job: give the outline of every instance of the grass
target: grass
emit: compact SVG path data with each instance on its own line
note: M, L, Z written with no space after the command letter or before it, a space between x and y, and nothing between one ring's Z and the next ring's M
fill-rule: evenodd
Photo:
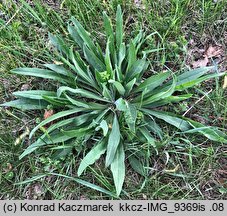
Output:
M226 51L226 4L224 0L215 2L211 0L205 1L192 0L150 1L145 1L141 4L135 4L128 0L123 1L111 0L113 1L84 0L72 2L68 0L54 2L48 1L15 1L11 0L0 4L0 103L11 100L13 91L28 88L34 89L38 86L43 89L51 88L52 83L15 76L9 73L10 69L22 66L36 67L43 63L57 61L57 56L52 56L52 48L48 40L48 32L63 34L68 42L72 42L66 33L67 21L73 14L98 40L103 40L102 29L102 11L106 11L113 17L118 3L121 4L127 20L126 29L128 38L135 35L137 30L142 27L148 32L158 31L159 35L152 40L155 46L163 49L157 53L150 55L151 65L151 71L161 71L167 68L174 71L190 67L186 64L188 49L188 43L192 38L195 42L197 48L206 47L212 44L219 43ZM131 170L126 173L126 180L121 198L126 199L223 199L227 198L226 185L227 178L226 173L227 150L226 146L213 142L208 141L202 137L188 134L183 135L172 131L172 128L163 124L166 130L166 137L160 145L159 153L153 152L149 161L144 161L144 166L149 174L145 179ZM85 153L81 150L74 151L66 158L53 159L51 151L41 158L34 155L18 160L19 156L30 142L25 136L19 144L15 146L15 139L25 132L27 126L30 129L34 127L36 121L43 118L43 113L37 112L24 112L13 109L0 109L0 199L111 199L107 195L79 184L75 180L60 176L50 175L41 178L41 174L54 173L76 178L76 172L80 160ZM187 115L199 121L205 121L210 125L218 126L226 130L226 90L222 90L222 79L212 82L208 82L196 89L197 95L190 103L177 106L170 109L179 109L183 114L188 107L194 106ZM107 189L114 190L110 172L103 167L101 162L97 162L93 167L89 168L81 178ZM199 102L195 104L210 88L212 91ZM132 143L132 148L137 148Z

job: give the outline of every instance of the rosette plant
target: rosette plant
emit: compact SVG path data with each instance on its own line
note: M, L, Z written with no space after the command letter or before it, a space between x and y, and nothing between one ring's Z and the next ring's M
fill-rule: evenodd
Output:
M143 45L152 34L147 36L142 30L132 39L124 43L123 20L121 6L117 6L116 21L114 29L110 19L104 11L103 15L106 40L104 50L98 43L91 39L90 35L73 16L68 25L68 31L77 46L68 46L60 36L48 35L51 41L58 51L60 64L44 64L45 69L35 68L21 68L13 69L11 73L22 75L51 79L59 83L59 87L55 91L39 90L19 91L12 93L19 99L3 104L3 106L10 106L25 110L38 109L46 109L50 104L56 113L37 125L30 133L30 140L37 131L36 141L21 154L20 159L40 148L56 148L61 155L60 149L64 149L64 153L71 150L76 142L90 149L82 160L77 172L79 177L86 168L91 165L103 155L105 155L105 166L110 167L117 195L121 192L125 176L125 160L138 172L143 176L145 171L141 161L151 149L157 150L157 146L163 138L164 133L159 123L164 122L173 126L181 132L194 133L199 133L211 140L226 143L227 135L214 127L209 127L175 113L163 111L162 107L189 99L193 94L184 91L208 79L224 75L224 73L211 72L212 67L206 67L180 73L162 72L153 74L146 79L144 75L150 65L146 55L150 50L142 50Z

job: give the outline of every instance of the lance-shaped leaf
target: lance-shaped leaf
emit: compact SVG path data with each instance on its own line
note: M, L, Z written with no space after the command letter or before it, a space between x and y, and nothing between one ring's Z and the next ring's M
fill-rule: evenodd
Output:
M41 100L37 100L22 98L12 101L1 104L0 105L1 106L8 107L12 107L17 108L23 110L34 110L43 109L47 108L47 107L49 103L48 103L45 101Z
M125 119L128 126L131 131L135 133L135 126L137 115L137 110L135 106L126 101L126 104L127 108L124 113Z
M54 72L50 70L35 68L17 68L12 70L11 71L11 72L16 74L28 76L33 76L42 78L47 79L52 79L60 82L65 84L68 83L72 84L73 83L72 80L67 79L66 76L65 76L61 74L57 74Z
M121 192L125 177L125 156L124 149L122 144L119 145L114 158L111 164L111 169L113 176L117 196L119 196Z
M84 45L83 49L84 53L84 55L86 59L92 67L98 71L102 71L101 72L106 70L106 66L105 65L100 59L100 58L97 57L88 47Z
M185 95L174 96L170 96L150 104L143 106L146 107L153 108L165 105L170 103L174 103L179 102L183 100L190 99L188 98L192 97L193 94L183 94Z
M200 123L192 120L190 119L185 118L186 121L187 119L189 123L194 129L185 132L188 133L193 133L198 132L202 134L208 138L208 139L219 142L226 143L227 143L227 135L216 128L214 127L207 127Z
M147 62L145 58L141 59L140 59L133 63L133 64L129 70L128 71L126 75L125 80L128 81L136 77L136 78L140 76L142 72L146 69L147 65L146 64Z
M63 67L63 66L55 64L44 64L44 66L59 74L60 74L73 78L75 78L75 75L71 72Z
M125 93L125 89L121 83L117 81L113 80L109 80L108 82L113 84L116 88L118 92L122 95L126 94Z
M117 115L115 113L113 122L112 127L112 129L109 136L107 148L106 163L106 167L107 167L112 163L116 153L118 146L120 142L120 138L121 136L120 132L119 125L117 118Z
M69 24L68 25L68 30L74 41L78 44L81 49L83 49L83 46L84 42L82 38L80 36L78 32L75 27L74 27Z
M123 39L123 17L120 5L119 4L117 8L116 19L116 45L118 49L119 49Z
M86 168L90 165L94 164L96 160L98 160L101 156L101 155L105 153L106 149L106 142L105 144L106 140L104 139L100 141L97 145L92 148L89 152L83 159L81 162L77 172L78 176L80 176Z
M98 131L96 130L102 129L103 131L103 136L106 136L108 132L109 128L107 123L106 120L102 120L99 125L95 130Z
M106 67L106 71L110 74L114 73L112 71L112 65L110 55L110 42L111 38L108 38L108 40L106 46L105 61ZM100 69L99 71L101 71Z
M78 89L80 88L75 89L65 86L63 86L61 87L57 90L57 95L59 98L62 94L63 93L67 91L68 91L75 94L79 94L84 97L91 99L98 100L106 102L107 102L109 101L100 96L89 91L82 89Z
M172 95L175 90L176 82L175 78L174 80L173 78L173 82L172 84L167 90L161 91L160 92L153 95L149 97L144 99L142 102L143 105L148 105L146 104L154 103L156 101L160 101L158 100L164 99Z
M144 112L153 116L157 118L161 119L170 124L176 127L182 131L186 131L192 128L190 124L187 121L175 116L171 113L160 111L151 110L145 109L141 109L141 111L145 111Z
M98 57L102 58L102 56L99 56L99 54L94 43L91 39L88 33L78 21L73 17L71 19L73 23L75 26L76 30L85 43L93 53L95 55Z
M35 100L42 100L43 98L43 96L53 96L53 97L55 96L56 98L56 93L52 91L38 90L31 90L27 91L18 91L13 93L13 95L19 97L23 98L27 98Z
M66 54L64 55L69 56L69 47L64 41L62 37L58 36L54 36L53 34L49 33L49 35L48 35L51 42L60 52Z
M148 92L152 91L154 89L159 86L170 76L170 72L164 72L166 73L162 73L155 75L151 76L142 82L139 86L135 88L133 92L138 92L142 91L146 89L148 90Z
M84 110L84 108L74 108L74 109L63 111L57 113L51 116L43 121L34 128L31 132L29 138L31 138L35 132L36 131L41 127L42 127L47 124L57 119L65 117L70 115L76 113L80 112Z

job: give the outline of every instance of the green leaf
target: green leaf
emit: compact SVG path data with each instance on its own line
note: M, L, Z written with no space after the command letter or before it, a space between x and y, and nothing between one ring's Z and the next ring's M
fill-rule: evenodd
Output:
M119 99L115 101L116 109L120 111L126 111L127 109L127 105L125 100L121 98L119 98Z
M83 49L84 55L88 63L93 66L93 68L97 70L98 71L102 72L106 70L106 67L104 63L92 52L91 53L91 49L90 51L87 46L84 45Z
M125 59L126 53L126 48L125 43L121 43L120 48L118 54L118 66L121 71L121 66L124 59Z
M54 72L50 70L35 68L19 68L11 70L11 72L16 74L29 76L33 76L42 78L47 79L52 79L60 82L65 84L68 83L72 83L72 81L68 79L63 75L59 74L57 74Z
M125 78L125 82L126 80L127 82L132 79L136 77L136 78L140 76L142 72L146 69L146 63L147 63L145 59L145 58L141 59L140 59L133 63L133 64L129 70L128 71Z
M179 85L177 85L175 89L178 91L182 91L186 89L194 86L206 80L217 77L222 76L226 74L225 72L221 73L214 73L207 75L201 76L203 77L198 78L195 80L183 83Z
M143 176L145 176L145 172L144 167L140 160L138 160L135 156L131 155L133 156L128 157L129 162L132 168L138 173Z
M53 64L44 64L44 66L59 74L60 74L73 78L75 78L75 75L71 72L63 67L64 66Z
M64 106L69 105L68 100L64 98L60 98L56 97L43 95L42 97L43 99L44 100L55 106L60 106L60 107Z
M66 135L68 137L73 138L77 137L76 138L82 137L88 134L90 134L88 133L92 131L88 128L78 128L80 129L70 130L61 130L62 134Z
M57 90L57 94L59 98L62 94L63 93L67 91L68 91L74 94L79 94L84 97L91 99L107 102L109 102L108 100L103 98L103 97L97 95L89 91L82 89L78 89L80 88L74 89L66 86L62 86Z
M50 134L48 136L44 135L40 137L37 141L30 145L19 157L20 160L27 155L30 154L40 147L51 144L59 143L63 143L68 140L73 139L70 137L65 135L60 132L56 132L58 133Z
M128 63L126 71L128 72L129 70L136 61L136 49L134 44L131 40L128 51L128 56L127 60L128 58Z
M116 21L116 45L119 50L121 44L123 40L123 17L120 5L117 6Z
M135 133L135 126L137 115L137 110L135 106L127 102L126 103L127 108L124 113L124 114L126 122L130 130Z
M108 82L113 84L116 88L118 92L122 95L126 94L125 93L125 90L123 86L120 82L113 80L109 80Z
M57 113L51 116L43 121L34 128L31 132L29 137L31 140L31 138L36 131L41 127L42 127L47 124L57 119L62 118L66 116L80 112L84 110L83 108L74 108L74 109L63 111Z
M143 106L146 107L153 108L165 105L170 103L174 103L179 102L183 100L190 99L188 98L192 97L193 94L183 94L185 95L174 96L170 96L164 99L162 99L153 103Z
M176 127L182 131L187 131L187 130L191 129L191 125L186 121L180 118L175 116L171 113L169 113L161 111L157 111L145 109L142 109L140 110L148 114L156 117L157 118L161 119L170 124Z
M154 147L156 147L155 140L151 135L149 131L146 127L140 127L139 130L143 136L144 136L148 143L152 145Z
M111 164L111 169L113 176L117 196L119 196L121 192L125 177L125 162L124 164L125 159L125 155L123 147L123 145L121 144L119 145L114 158Z
M107 38L110 38L110 42L109 46L111 59L113 64L116 63L116 59L115 42L115 38L114 38L115 36L113 30L111 21L107 15L106 12L103 12L103 16L104 24L105 29Z
M172 95L175 90L176 82L175 78L174 80L173 78L173 82L171 86L166 90L161 91L149 97L144 99L142 102L143 106L147 105L148 104L154 103L156 101L160 101L158 100L164 99Z
M136 89L132 91L134 92L139 92L144 90L147 89L149 93L151 91L162 84L170 75L170 72L163 72L165 73L161 73L156 75L151 76L142 82L139 86L135 88Z
M115 197L117 196L113 193L101 187L86 181L82 180L78 178L70 177L65 175L53 173L50 173L50 175L53 175L62 177L70 179L78 183L90 188L98 191L102 193L106 194L111 197Z
M42 100L43 98L43 96L56 96L56 93L52 91L38 90L31 90L27 91L18 91L13 93L13 95L18 97L27 98L35 100Z
M108 132L109 128L107 123L106 120L102 120L98 127L97 126L96 131L100 129L100 127L103 131L103 136L106 136Z
M78 21L73 17L71 19L73 23L75 26L76 30L78 33L78 34L83 40L85 44L86 45L87 45L92 52L92 53L98 57L101 57L97 51L96 47L94 43L91 39L88 33Z
M119 124L117 119L117 115L115 113L113 122L112 127L112 129L109 136L107 148L106 163L106 167L107 167L113 162L118 146L120 142L120 138L121 134L120 133Z
M74 105L78 107L81 107L94 110L102 110L106 108L107 106L108 105L99 104L101 103L90 102L82 101L84 100L74 99L72 98L66 94L64 94L69 101Z
M136 82L136 78L133 79L129 82L126 84L125 88L127 95L129 95L133 88L133 86L134 86Z
M106 71L109 72L107 73L111 75L113 72L112 71L112 67L110 55L110 46L109 48L110 44L110 39L109 37L106 45L105 61L106 67ZM99 71L101 71L100 69Z
M188 120L188 122L194 129L184 132L187 133L193 133L198 132L202 134L208 138L208 139L219 142L226 143L227 143L227 135L216 128L212 127L206 127L202 124L198 122L194 121L190 119L185 118L185 120Z
M75 70L77 74L86 81L87 84L94 86L96 86L96 84L95 84L93 79L88 75L87 70L82 69L81 67L85 67L84 66L83 64L82 66L79 58L76 59L72 49L70 49L70 56L72 60L75 67L74 72Z
M84 42L82 38L80 36L78 32L75 27L74 27L69 24L68 25L68 31L72 37L74 41L78 44L81 49L83 49L83 46Z
M0 105L1 106L8 107L12 107L17 108L23 110L30 110L43 109L47 108L48 104L48 103L42 100L37 100L21 98L22 99L19 99L12 101L1 104Z
M106 145L105 140L103 140L101 141L89 151L89 153L85 156L81 162L77 172L78 176L80 176L86 168L90 165L94 164L96 160L98 160L101 156L102 155L105 153L106 149Z
M64 41L62 37L58 36L54 36L53 34L49 33L48 34L49 38L51 42L60 52L65 54L68 58L69 54L69 47Z
M110 100L111 102L113 100L113 96L110 90L107 88L106 83L103 83L102 86L103 89L102 94L105 98Z

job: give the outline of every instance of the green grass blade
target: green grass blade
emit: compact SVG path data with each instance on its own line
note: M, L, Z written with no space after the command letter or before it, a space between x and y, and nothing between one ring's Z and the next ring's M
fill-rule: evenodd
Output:
M65 175L53 173L49 173L52 175L58 176L70 179L71 180L76 181L76 182L92 189L98 191L107 195L111 197L113 197L117 198L115 194L101 187L86 181L82 180L78 178L70 177Z

